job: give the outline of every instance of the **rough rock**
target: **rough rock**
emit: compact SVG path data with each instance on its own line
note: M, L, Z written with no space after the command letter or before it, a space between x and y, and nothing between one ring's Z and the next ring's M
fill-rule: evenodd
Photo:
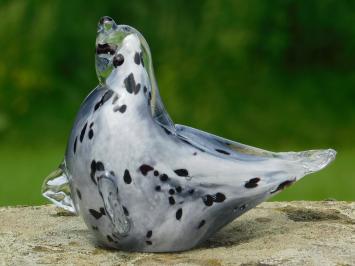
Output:
M200 246L190 251L177 253L130 253L98 247L80 217L72 216L52 206L10 207L0 207L0 265L70 264L75 265L170 265L321 265L355 265L355 202L323 201L325 202L276 202L264 203L236 220Z

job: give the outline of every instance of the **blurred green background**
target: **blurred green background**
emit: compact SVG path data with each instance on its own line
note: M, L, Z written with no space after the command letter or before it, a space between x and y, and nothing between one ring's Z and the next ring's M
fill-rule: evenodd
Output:
M309 176L277 196L272 200L319 200L330 198L341 200L355 200L355 136L355 1L318 0L242 1L217 1L213 0L175 1L156 0L144 1L59 1L1 0L0 5L0 189L0 205L31 204L41 204L46 202L40 195L41 180L62 161L68 135L80 103L97 83L94 65L94 46L97 22L102 15L109 15L121 24L129 24L143 33L151 47L156 74L162 97L171 116L175 122L192 126L247 144L275 151L301 150L332 147L338 151L338 157L332 165L319 173Z

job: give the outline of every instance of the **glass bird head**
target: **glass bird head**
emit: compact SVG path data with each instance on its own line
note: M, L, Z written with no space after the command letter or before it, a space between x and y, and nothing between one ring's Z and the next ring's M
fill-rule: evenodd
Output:
M97 76L101 84L105 83L107 78L111 75L116 67L122 64L125 60L121 53L121 50L133 50L138 48L142 52L134 59L139 61L146 66L149 73L151 65L151 58L148 45L143 36L134 28L126 25L117 25L112 18L105 16L98 21L98 28L96 41L95 64Z
M140 62L147 72L150 90L150 106L153 117L161 124L168 127L172 127L172 122L165 109L160 97L158 87L155 79L151 54L148 43L140 32L131 26L117 24L112 18L105 16L100 19L98 23L95 54L95 66L98 79L100 84L104 86L113 82L120 74L118 67L123 64L125 59L124 54L133 54L134 61L138 64ZM136 51L140 51L140 53L136 53Z

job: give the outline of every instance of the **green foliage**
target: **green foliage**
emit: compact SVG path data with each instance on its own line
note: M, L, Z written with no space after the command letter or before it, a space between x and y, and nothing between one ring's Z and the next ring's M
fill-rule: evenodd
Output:
M330 0L218 1L213 0L177 1L152 0L148 1L68 1L2 0L0 4L0 144L3 148L0 152L0 158L6 159L6 169L16 169L11 181L28 185L28 189L37 189L43 176L42 170L55 167L53 160L61 157L72 122L82 100L97 83L94 64L94 50L96 23L102 15L109 15L119 23L132 25L143 33L151 47L157 79L165 105L175 122L203 129L245 143L275 151L333 147L341 152L333 167L318 174L318 182L307 185L314 190L314 194L306 193L307 187L281 199L321 199L327 196L342 199L355 199L348 187L355 187L354 173L351 169L351 155L355 155L354 149L355 115L355 2ZM31 199L25 197L22 190L17 194L10 189L11 183L8 179L1 188L0 204L31 203L41 203L39 193ZM346 183L338 183L338 174L346 177ZM335 184L337 191L333 196L328 188ZM27 172L28 165L38 165L37 169ZM45 145L53 149L41 149ZM10 177L1 175L4 180Z

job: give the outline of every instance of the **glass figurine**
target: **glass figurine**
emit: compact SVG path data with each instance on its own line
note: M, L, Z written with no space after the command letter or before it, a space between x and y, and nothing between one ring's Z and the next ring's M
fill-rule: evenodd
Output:
M186 126L174 124L165 109L160 97L154 74L149 46L143 36L134 28L124 25L117 25L110 17L104 17L99 20L96 44L96 68L99 84L82 103L71 132L64 159L59 168L45 179L42 190L44 196L58 206L80 215L101 245L128 251L163 252L180 251L190 249L202 242L234 219L308 174L321 170L335 158L336 152L331 149L296 152L271 152L232 141Z

